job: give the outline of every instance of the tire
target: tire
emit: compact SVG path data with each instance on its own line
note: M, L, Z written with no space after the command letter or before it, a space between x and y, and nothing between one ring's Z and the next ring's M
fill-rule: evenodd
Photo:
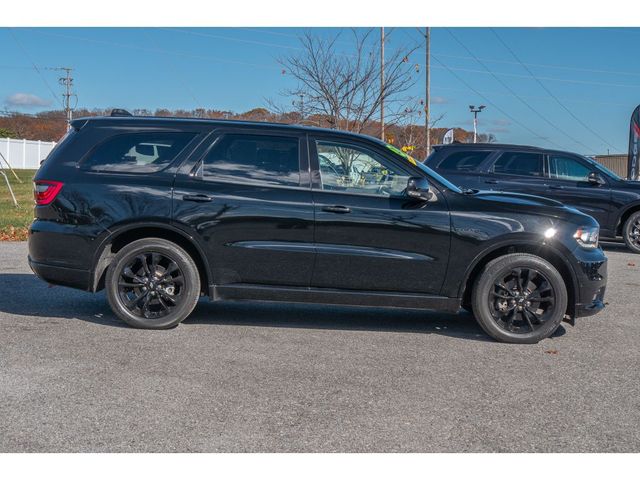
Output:
M628 248L635 253L640 253L640 211L634 213L628 218L623 227L623 231L622 231L624 240Z
M555 267L547 261L534 255L522 253L515 253L499 257L489 262L483 269L475 280L472 293L472 305L475 318L486 333L500 342L530 344L536 343L554 333L563 319L567 308L568 296L566 286L562 277Z
M194 310L200 295L200 276L195 262L187 252L172 242L158 238L145 238L133 242L125 246L116 254L107 271L105 285L109 305L116 315L132 327L150 329L165 329L175 327Z

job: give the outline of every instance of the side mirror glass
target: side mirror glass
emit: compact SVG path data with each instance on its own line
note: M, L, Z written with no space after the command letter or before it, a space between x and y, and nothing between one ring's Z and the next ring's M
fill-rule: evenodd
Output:
M432 199L433 194L430 188L429 182L426 178L422 177L412 177L408 179L406 191L406 195L411 198L416 200L423 201L428 201Z
M590 172L588 176L587 181L592 185L603 185L605 182L598 172Z

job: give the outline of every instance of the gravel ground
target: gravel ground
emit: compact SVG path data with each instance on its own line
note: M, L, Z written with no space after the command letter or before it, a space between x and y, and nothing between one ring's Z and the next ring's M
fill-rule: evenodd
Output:
M533 346L497 344L483 333L469 314L449 315L412 311L276 304L200 302L190 320L170 331L145 331L128 328L112 316L103 293L94 295L61 287L50 288L31 274L26 262L26 243L0 243L0 452L289 451L414 451L418 452L473 451L640 451L640 324L640 258L617 245L608 245L609 267L608 308L599 315L579 320L574 328L565 323L553 337Z

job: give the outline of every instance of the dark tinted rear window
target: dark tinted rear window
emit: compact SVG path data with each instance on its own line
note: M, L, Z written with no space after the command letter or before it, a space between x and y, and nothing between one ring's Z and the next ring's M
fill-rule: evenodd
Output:
M531 176L543 176L543 155L535 153L513 152L506 152L501 155L495 163L493 171L500 174Z
M202 171L204 178L267 184L277 185L298 186L300 181L299 168L299 152L298 137L289 137L258 135L230 134L220 138L205 158Z
M174 133L147 132L143 133L120 134L109 139L97 147L81 164L82 168L97 171L132 173L150 173L158 171L168 166L194 137L196 133L186 133L182 132Z
M473 171L486 159L491 152L487 151L475 151L471 152L459 152L453 153L446 158L440 163L439 168L447 170L466 171Z

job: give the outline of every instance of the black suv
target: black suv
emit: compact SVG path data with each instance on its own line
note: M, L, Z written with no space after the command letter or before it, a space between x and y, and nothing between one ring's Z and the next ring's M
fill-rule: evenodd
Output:
M527 195L465 192L402 152L376 139L337 131L275 124L145 117L106 117L74 120L72 130L43 163L35 177L35 218L29 234L29 262L34 272L48 282L95 292L105 287L112 311L133 327L170 328L187 318L202 294L213 300L256 300L418 308L457 312L461 305L472 311L486 333L503 342L533 343L552 334L562 320L594 314L602 309L606 280L606 257L598 246L598 224L593 218L552 200Z
M557 200L568 206L576 208L594 217L600 224L602 238L613 239L622 237L632 251L640 254L640 182L627 181L593 160L574 153L523 146L487 144L452 144L444 146L437 146L425 162L429 166L457 185L473 189L491 189L517 192L543 196Z

